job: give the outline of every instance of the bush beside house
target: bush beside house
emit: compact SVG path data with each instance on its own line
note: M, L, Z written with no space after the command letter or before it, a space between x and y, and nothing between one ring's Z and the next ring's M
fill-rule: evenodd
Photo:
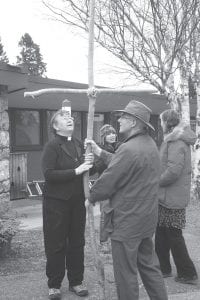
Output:
M12 211L10 206L10 202L7 200L1 200L0 207L0 257L4 257L10 250L11 246L11 242L13 237L17 232L19 227L19 223L17 220L16 216Z

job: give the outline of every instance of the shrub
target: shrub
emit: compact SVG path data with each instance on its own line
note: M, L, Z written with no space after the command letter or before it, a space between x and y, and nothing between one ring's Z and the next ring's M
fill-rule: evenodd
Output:
M2 200L0 203L0 257L5 256L6 253L10 250L11 246L11 241L19 229L19 221L17 221L17 217L15 213L11 210L10 203L10 202L6 200Z

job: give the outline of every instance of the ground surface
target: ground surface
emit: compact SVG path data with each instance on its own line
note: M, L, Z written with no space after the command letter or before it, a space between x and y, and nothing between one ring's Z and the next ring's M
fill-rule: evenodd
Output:
M45 259L41 224L35 229L25 228L23 224L20 231L13 240L11 252L5 258L0 260L0 300L10 300L15 299L20 300L43 299L47 299L47 292L45 272ZM196 202L192 202L188 208L187 213L187 227L184 231L184 235L187 243L189 252L197 268L198 273L200 274L200 244L199 240L200 234L200 204ZM165 280L166 285L170 299L185 300L200 300L200 285L195 286L179 284L174 282L173 277ZM95 300L99 299L98 294L98 290L97 279L89 237L87 229L86 231L86 254L85 263L86 267L85 276L85 280L89 288L90 294L86 299ZM105 268L106 280L106 300L116 300L115 288L112 267L112 260L110 254L104 254L101 252ZM73 300L80 299L68 291L67 278L63 283L62 289L63 299ZM139 278L140 290L140 299L148 299L145 290ZM39 215L35 216L38 222L39 217L41 222L41 205L39 202L37 209ZM24 224L28 223L28 216L24 215ZM173 268L174 275L176 275L175 268ZM98 220L95 221L98 225ZM31 208L32 212L35 210Z

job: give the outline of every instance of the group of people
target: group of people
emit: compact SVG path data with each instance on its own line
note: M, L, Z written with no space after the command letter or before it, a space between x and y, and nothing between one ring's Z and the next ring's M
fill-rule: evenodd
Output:
M160 116L164 139L159 152L154 140L149 136L149 130L155 130L150 123L151 110L141 102L133 100L120 112L119 123L119 132L123 137L123 142L117 142L117 135L115 129L106 123L101 130L101 146L97 145L92 139L85 142L91 146L92 152L84 157L84 145L73 136L74 120L69 114L61 110L57 111L51 120L51 127L55 134L55 138L46 144L43 152L42 165L45 181L43 195L43 220L45 251L47 260L46 267L46 274L48 279L49 299L61 299L60 289L66 270L69 283L69 290L79 296L88 296L88 290L84 283L84 250L85 240L84 236L86 216L86 212L83 185L83 173L89 170L91 174L98 172L99 176L91 188L89 200L92 204L102 200L101 211L102 215L101 222L103 224L100 239L103 243L110 236L111 242L114 274L117 290L118 300L134 300L139 299L139 288L137 276L138 270L149 297L153 300L164 300L168 298L163 278L172 276L170 257L171 251L177 270L175 280L182 283L195 284L198 278L195 267L188 253L182 232L186 222L186 208L190 198L191 168L191 153L190 146L195 143L196 137L190 128L182 124L179 114L174 110L170 109L163 112ZM155 248L153 241L155 233Z

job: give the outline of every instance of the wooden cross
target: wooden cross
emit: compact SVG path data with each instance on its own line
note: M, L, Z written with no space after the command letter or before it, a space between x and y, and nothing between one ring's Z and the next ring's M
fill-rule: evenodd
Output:
M93 139L93 132L94 116L96 99L98 95L103 93L110 94L115 94L119 93L130 92L134 89L126 89L122 88L120 89L116 89L104 88L98 89L94 87L94 70L93 66L94 50L94 24L95 4L95 0L90 0L90 8L89 31L88 56L88 81L89 89L64 89L58 88L42 89L37 91L29 92L24 92L24 97L32 97L34 98L44 94L53 93L60 93L83 94L87 94L89 101L88 117L87 128L87 139ZM89 230L92 250L94 257L95 264L98 278L99 290L99 300L105 300L105 277L103 263L100 257L98 249L98 244L96 240L94 222L93 206L89 204L88 210L88 214ZM89 197L89 174L87 171L84 175L84 186L85 198L88 199ZM85 153L89 153L91 150L89 146L88 146Z

